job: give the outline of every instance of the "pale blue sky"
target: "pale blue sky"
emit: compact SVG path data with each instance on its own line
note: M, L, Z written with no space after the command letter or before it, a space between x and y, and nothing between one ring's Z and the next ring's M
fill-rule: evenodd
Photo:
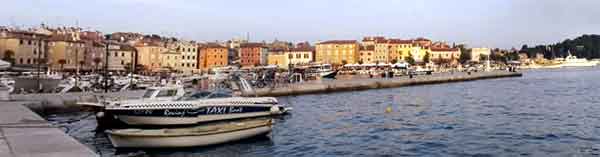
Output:
M97 0L8 0L0 10L0 25L20 25L29 26L38 25L43 21L53 26L62 25L74 25L78 20L80 26L95 28L103 32L128 31L175 36L190 40L209 41L230 39L237 36L245 36L246 32L250 33L251 40L259 41L276 39L294 41L311 41L338 39L359 39L363 36L374 35L402 38L426 37L436 40L469 44L471 46L499 47L503 48L518 47L522 44L552 43L584 34L600 33L600 0L410 0L297 0L293 1L279 0Z

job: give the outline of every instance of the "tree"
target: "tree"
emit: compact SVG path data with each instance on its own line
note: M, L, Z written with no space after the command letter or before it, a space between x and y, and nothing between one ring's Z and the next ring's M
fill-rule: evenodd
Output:
M4 55L2 59L3 60L8 62L14 65L15 61L15 56L14 58L15 54L14 51L10 50L6 50L4 53Z
M66 60L64 59L60 59L59 61L58 59L58 62L60 65L61 72L62 70L63 72L64 64L66 64Z
M342 66L347 64L348 62L346 60L342 60L341 62Z
M427 52L426 52L424 57L423 55L423 60L425 63L429 63L430 61L430 54L431 53Z
M406 62L410 64L410 65L414 65L415 63L415 61L411 53L410 52L407 58L406 57Z
M480 54L480 61L488 60L488 55L482 54Z
M361 66L364 62L361 58L358 62L358 64L361 64Z
M461 48L460 50L461 50L459 58L459 62L463 64L472 59L471 58L470 50L469 50L465 48Z
M399 61L395 58L391 60L391 64L395 64Z

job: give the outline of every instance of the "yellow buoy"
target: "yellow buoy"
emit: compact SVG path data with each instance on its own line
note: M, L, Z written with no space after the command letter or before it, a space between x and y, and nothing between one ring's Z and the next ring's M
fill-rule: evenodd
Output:
M390 106L386 107L385 112L385 113L389 113L392 112L392 108L393 107Z

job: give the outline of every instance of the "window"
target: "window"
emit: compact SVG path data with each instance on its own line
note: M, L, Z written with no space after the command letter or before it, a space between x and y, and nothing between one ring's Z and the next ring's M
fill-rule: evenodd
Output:
M288 57L290 59L294 58L293 57L293 54L289 54Z
M25 44L24 43L23 39L22 41L21 39L19 43L21 44L19 45L21 45Z
M301 54L296 54L296 58L301 58Z
M121 65L124 65L124 61L122 59L121 61Z
M32 43L32 41L30 39L28 42L28 45L31 45Z
M154 89L150 89L148 90L144 93L143 98L151 98L149 97L153 96L153 94L158 90Z
M124 52L122 52L121 55L121 57L124 57Z
M309 58L309 55L308 54L304 54L304 58Z
M27 64L30 64L30 59L27 59Z
M163 90L159 92L156 96L157 97L166 97L175 96L177 92L177 90Z
M33 54L36 55L37 53L37 51L35 50L33 50Z

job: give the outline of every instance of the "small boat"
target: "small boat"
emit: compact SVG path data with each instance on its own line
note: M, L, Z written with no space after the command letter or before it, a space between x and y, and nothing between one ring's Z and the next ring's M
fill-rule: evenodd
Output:
M265 135L271 132L273 123L271 119L255 119L251 120L245 120L234 122L226 122L214 124L202 125L193 127L166 129L117 129L105 131L110 139L112 145L117 148L164 148L187 147L193 147L206 146L241 140L244 139L261 135Z
M278 115L286 113L291 109L278 104L277 99L272 97L241 97L233 96L229 93L225 91L199 91L180 96L183 91L183 87L176 90L171 87L153 88L148 90L142 99L138 99L117 101L110 101L104 102L104 108L102 116L123 122L128 125L193 125L198 123L265 116ZM106 122L106 119L101 120Z
M565 59L565 60L561 65L561 67L585 67L596 66L598 63L598 61L588 61L587 59L583 58L577 58L576 56L572 56L569 52L569 54Z
M338 71L334 70L333 69L331 64L319 64L317 65L312 65L308 68L312 71L311 72L316 74L320 77L329 78L335 78L335 75L336 77Z

